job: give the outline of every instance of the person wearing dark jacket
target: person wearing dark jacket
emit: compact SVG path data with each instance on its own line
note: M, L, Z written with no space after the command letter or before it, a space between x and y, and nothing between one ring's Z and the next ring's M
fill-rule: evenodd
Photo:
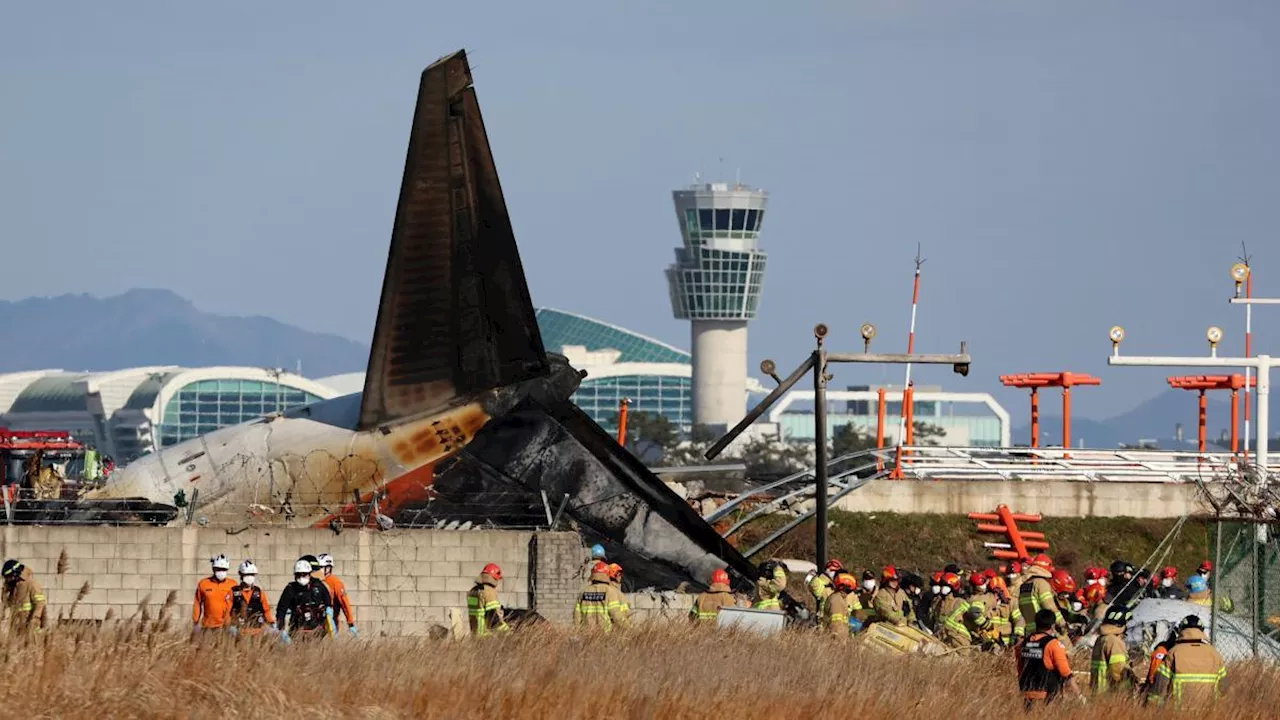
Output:
M307 638L332 637L334 633L333 609L330 595L324 583L313 579L311 562L301 558L295 565L295 580L286 586L277 605L277 628L282 631L281 638L283 642L290 643L293 636Z

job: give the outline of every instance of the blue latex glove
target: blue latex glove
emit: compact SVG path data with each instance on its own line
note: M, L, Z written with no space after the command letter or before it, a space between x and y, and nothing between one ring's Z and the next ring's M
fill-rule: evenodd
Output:
M358 634L357 630L355 626L349 626L348 629L353 638L357 638Z
M280 637L283 644L287 645L291 644L291 639L287 631L280 632Z

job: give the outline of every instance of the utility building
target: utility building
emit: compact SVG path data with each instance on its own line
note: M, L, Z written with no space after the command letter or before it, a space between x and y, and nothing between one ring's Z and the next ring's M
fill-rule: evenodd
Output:
M672 192L683 245L676 249L676 262L666 270L674 317L691 320L693 423L719 428L733 425L745 415L748 353L747 324L757 316L767 253L760 250L758 240L768 200L767 192L737 184L711 183Z

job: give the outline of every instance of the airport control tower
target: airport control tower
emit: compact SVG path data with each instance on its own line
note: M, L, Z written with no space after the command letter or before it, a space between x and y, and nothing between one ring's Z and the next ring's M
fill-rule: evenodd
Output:
M732 426L745 415L748 349L746 324L757 315L767 254L759 249L758 238L768 200L767 192L737 184L710 183L672 192L684 246L676 248L676 262L666 270L674 316L691 321L693 414L694 423L715 426Z

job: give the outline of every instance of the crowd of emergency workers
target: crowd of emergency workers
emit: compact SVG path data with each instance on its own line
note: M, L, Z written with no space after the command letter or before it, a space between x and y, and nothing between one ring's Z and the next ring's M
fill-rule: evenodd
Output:
M1134 608L1144 598L1186 600L1205 607L1213 604L1209 578L1213 566L1207 560L1182 584L1175 567L1166 567L1155 578L1120 559L1107 568L1088 567L1081 586L1065 568L1056 568L1048 554L994 568L968 569L951 564L925 578L890 566L857 574L836 558L808 575L805 583L815 603L818 631L845 639L877 623L917 630L955 650L1013 652L1020 688L1028 709L1067 694L1081 694L1067 656L1072 644L1093 625L1099 627L1088 674L1091 694L1133 693L1147 703L1181 706L1215 701L1226 691L1226 666L1220 653L1208 642L1198 614L1190 614L1151 653L1146 672L1138 676L1123 636ZM341 615L351 636L357 636L354 612L344 583L334 573L334 557L324 553L302 556L294 563L294 580L284 587L274 612L257 581L258 567L248 558L238 566L238 582L229 577L231 562L224 554L210 558L210 574L196 585L191 618L193 635L201 638L226 634L246 638L277 634L282 642L335 637ZM607 560L604 547L595 545L582 572L586 581L574 607L574 622L581 627L607 632L629 626L631 610L622 589L623 567ZM11 558L3 563L4 602L13 636L41 632L48 622L44 589L21 562ZM498 591L504 574L496 563L485 564L466 598L470 633L481 638L511 631ZM696 597L688 613L691 623L717 623L722 609L740 606L726 569L717 569L707 590ZM761 564L750 607L759 611L783 613L789 572L784 562L773 560Z
M966 569L952 564L931 575L927 584L922 576L890 566L857 574L838 560L829 561L823 571L812 571L805 581L816 605L819 631L844 639L880 622L914 629L934 637L954 651L1010 652L1015 656L1018 681L1027 709L1052 702L1064 695L1086 693L1076 683L1068 658L1069 650L1091 625L1098 628L1089 670L1089 694L1130 693L1145 703L1180 707L1216 701L1226 691L1226 666L1220 654L1208 641L1198 614L1189 614L1153 650L1141 677L1132 663L1124 637L1133 610L1143 598L1186 600L1205 607L1213 603L1209 582L1212 564L1206 561L1183 583L1175 567L1164 567L1155 578L1120 559L1107 568L1088 567L1081 586L1065 568L1057 568L1050 557L1042 553L1024 562L1013 562L996 568ZM607 632L629 625L630 609L621 588L623 569L607 560L603 546L595 545L583 573L587 578L573 611L577 625ZM509 631L496 591L502 572L493 564L485 567L468 599L471 632L480 637ZM741 604L732 590L727 568L714 571L708 589L695 598L688 614L692 623L718 623L721 610ZM783 613L789 572L784 563L775 560L761 564L750 608Z

